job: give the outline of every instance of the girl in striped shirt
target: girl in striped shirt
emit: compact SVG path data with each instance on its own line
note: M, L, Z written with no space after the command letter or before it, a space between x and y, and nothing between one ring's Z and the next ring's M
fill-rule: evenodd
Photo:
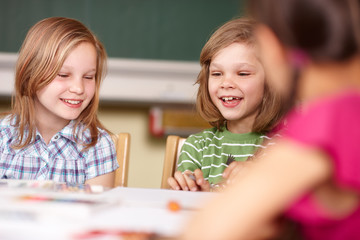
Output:
M258 49L256 45L253 32L255 24L251 19L240 18L229 21L217 30L203 47L200 57L201 70L196 81L199 86L197 97L197 108L201 116L214 127L188 137L183 146L179 156L178 169L173 176L167 180L171 188L176 190L209 191L211 186L215 186L223 180L223 172L231 162L245 161L254 154L257 149L264 148L263 144L264 140L269 138L267 135L282 116L282 105L278 96L271 92L265 81L265 72L258 55ZM229 167L226 174L230 174L233 167ZM234 162L231 166L237 165Z

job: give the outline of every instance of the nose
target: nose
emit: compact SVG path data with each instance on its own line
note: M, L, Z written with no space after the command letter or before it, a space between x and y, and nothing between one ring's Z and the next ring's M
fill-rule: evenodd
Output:
M224 76L221 83L221 87L224 88L234 88L234 83L231 76L227 75L224 75Z
M81 77L74 77L70 82L69 91L71 92L79 95L83 93L84 91L84 87L83 78Z

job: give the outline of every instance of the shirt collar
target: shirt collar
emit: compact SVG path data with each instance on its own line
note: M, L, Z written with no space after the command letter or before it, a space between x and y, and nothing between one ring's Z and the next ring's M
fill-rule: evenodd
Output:
M76 120L71 120L64 128L54 135L58 135L59 137L63 137L75 143L76 143L76 141L74 135L74 129L76 122ZM75 134L77 133L77 137L87 143L91 141L90 132L89 130L84 130L84 125L82 124L80 124L76 127ZM36 138L40 137L41 139L42 137L39 131L36 128Z

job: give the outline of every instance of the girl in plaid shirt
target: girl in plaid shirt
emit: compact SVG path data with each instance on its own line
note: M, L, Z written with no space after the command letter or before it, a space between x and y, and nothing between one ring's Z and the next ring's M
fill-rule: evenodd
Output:
M40 21L30 29L24 41L20 51L16 67L15 86L15 93L11 112L0 120L0 177L8 179L22 179L53 180L59 182L94 184L100 184L106 187L112 187L114 180L114 171L118 167L114 145L108 132L99 121L96 114L99 100L99 89L106 67L106 53L102 44L90 30L77 20L60 17L52 17Z

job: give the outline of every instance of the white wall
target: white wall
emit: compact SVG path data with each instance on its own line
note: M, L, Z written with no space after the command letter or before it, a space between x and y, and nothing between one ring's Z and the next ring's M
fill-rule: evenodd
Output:
M100 99L104 101L127 102L140 104L153 103L166 103L185 104L194 103L197 88L194 83L200 68L199 64L195 62L174 61L154 60L122 59L117 58L108 58L108 69L106 77L100 89ZM14 53L6 53L0 52L0 96L10 96L13 90L15 63L18 55Z

